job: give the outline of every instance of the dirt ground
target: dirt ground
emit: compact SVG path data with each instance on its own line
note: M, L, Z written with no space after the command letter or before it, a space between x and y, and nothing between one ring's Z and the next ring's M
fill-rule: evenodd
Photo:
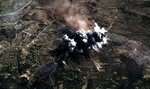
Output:
M33 14L32 12L43 13L41 8L35 8L31 12L30 8L34 8L32 6L27 7L24 13L28 13L29 10L32 15L30 16L22 14L18 14L18 16L12 15L15 19L11 19L10 15L7 15L8 18L2 19L4 18L3 14L7 14L15 12L28 3L30 0L19 1L17 0L11 1L13 0L0 0L0 19L1 19L0 23L1 28L0 29L0 64L0 89L27 89L26 85L27 85L28 80L21 77L20 76L27 73L26 71L30 71L32 74L24 78L31 77L39 69L48 63L52 61L52 57L49 52L49 51L54 49L58 47L58 43L62 41L60 33L56 30L59 26L59 21L53 21L53 18L49 18L44 14ZM123 66L119 59L111 60L111 58L108 60L100 60L104 62L97 61L102 67L100 71L96 70L94 63L89 60L87 60L83 57L79 57L79 60L81 60L80 64L77 65L71 61L68 61L69 65L64 68L58 70L55 75L49 76L40 80L36 81L35 85L33 85L34 89L95 89L128 89L128 82L129 82L128 78L120 73L125 71L122 70ZM109 27L113 19L117 17L108 33L112 34L117 34L125 37L131 40L140 41L145 45L150 48L150 1L148 0L82 0L80 1L88 4L88 8L91 12L94 19L101 27ZM133 88L138 89L150 89L149 82L150 84L150 78L147 74L147 80L143 78L137 81L133 84ZM78 0L75 2L80 2ZM149 69L148 74L150 74ZM36 3L33 4L36 5Z

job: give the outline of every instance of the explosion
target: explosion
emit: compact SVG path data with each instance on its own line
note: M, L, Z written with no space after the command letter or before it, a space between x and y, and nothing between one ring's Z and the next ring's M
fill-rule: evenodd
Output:
M102 48L102 45L107 43L107 39L106 32L107 32L104 28L100 28L96 22L92 18L91 12L87 8L83 2L79 1L78 2L73 0L50 0L45 3L43 7L47 10L47 11L52 12L52 17L59 20L63 20L65 21L67 26L71 27L72 31L74 28L75 32L75 35L72 37L67 36L69 35L64 35L63 39L66 44L68 44L68 48L70 52L78 51L82 52L82 51L86 46L89 49L93 49L97 51L98 51L98 48Z

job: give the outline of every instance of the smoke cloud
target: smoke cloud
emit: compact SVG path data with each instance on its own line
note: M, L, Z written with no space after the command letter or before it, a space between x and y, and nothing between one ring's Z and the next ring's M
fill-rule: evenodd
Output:
M40 5L43 5L44 9L46 9L49 14L49 15L58 20L64 20L68 26L69 26L74 29L79 30L83 30L85 31L94 29L95 25L94 26L94 21L91 16L90 13L90 12L86 7L83 1L77 0L73 1L75 0L41 0L43 1L39 0L38 2L43 4Z

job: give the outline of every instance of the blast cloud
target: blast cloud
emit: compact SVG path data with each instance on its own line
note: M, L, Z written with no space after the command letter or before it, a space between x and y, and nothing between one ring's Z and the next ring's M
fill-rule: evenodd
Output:
M67 43L70 50L68 50L73 52L73 51L78 49L79 50L84 49L91 48L97 51L100 47L101 49L103 44L107 44L107 32L104 28L100 28L97 23L93 20L91 15L90 12L85 5L85 2L81 2L82 0L81 1L75 0L50 0L48 1L44 0L42 4L41 1L39 1L44 8L51 17L58 20L64 20L69 27L71 27L71 30L75 31L75 36L73 32L71 38L67 33L64 37L64 41ZM66 30L64 29L59 29L62 30ZM84 45L81 47L79 46Z

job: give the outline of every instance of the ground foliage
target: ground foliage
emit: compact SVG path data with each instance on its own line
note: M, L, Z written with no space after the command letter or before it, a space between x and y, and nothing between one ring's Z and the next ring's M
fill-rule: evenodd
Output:
M128 55L130 54L121 51L123 47L130 48L129 52L135 50L131 47L139 48L137 47L144 48L138 50L144 52L143 55L149 55L148 51L150 46L149 27L149 20L150 16L149 9L149 2L146 0L145 1L139 0L106 0L108 1L100 0L80 0L85 1L85 5L91 10L91 13L95 13L93 17L100 26L108 27L115 16L118 16L112 27L108 36L110 39L109 44L105 46L103 50L99 53L92 51L90 52L91 59L86 59L84 56L80 55L77 56L78 62L74 62L68 59L67 65L54 72L54 74L37 80L32 79L32 77L37 71L48 63L52 62L53 58L50 53L50 51L58 47L59 44L62 40L62 34L58 29L60 25L66 23L62 20L58 20L54 18L51 12L49 17L41 8L35 7L29 2L25 8L26 8L17 13L17 16L15 13L7 15L0 15L1 22L0 35L0 89L27 89L27 85L29 81L34 82L31 88L42 89L98 89L128 89L130 86L130 82L134 83L132 88L141 89L150 89L150 65L143 68L141 73L134 63L136 58L130 58L131 56L126 61L122 60L126 57L119 56L119 57L113 56L117 54ZM143 44L126 47L125 43L129 41L128 37L129 39L141 41ZM3 8L7 4L5 0L1 2L1 14L7 14L11 12L5 10L9 7ZM126 76L131 72L131 77L135 76L133 79ZM134 73L137 73L137 70L140 75L136 77ZM10 5L15 2L10 2L9 6ZM11 7L19 5L14 4ZM128 66L131 67L128 72ZM44 4L44 0L40 2ZM141 74L143 74L143 76L139 78ZM24 74L28 76L23 77ZM12 11L18 11L13 9ZM24 14L20 13L20 12L24 12ZM119 36L123 34L125 36ZM145 47L146 44L149 47ZM35 5L37 3L32 3ZM21 6L17 6L20 8ZM116 49L116 51L112 50Z

